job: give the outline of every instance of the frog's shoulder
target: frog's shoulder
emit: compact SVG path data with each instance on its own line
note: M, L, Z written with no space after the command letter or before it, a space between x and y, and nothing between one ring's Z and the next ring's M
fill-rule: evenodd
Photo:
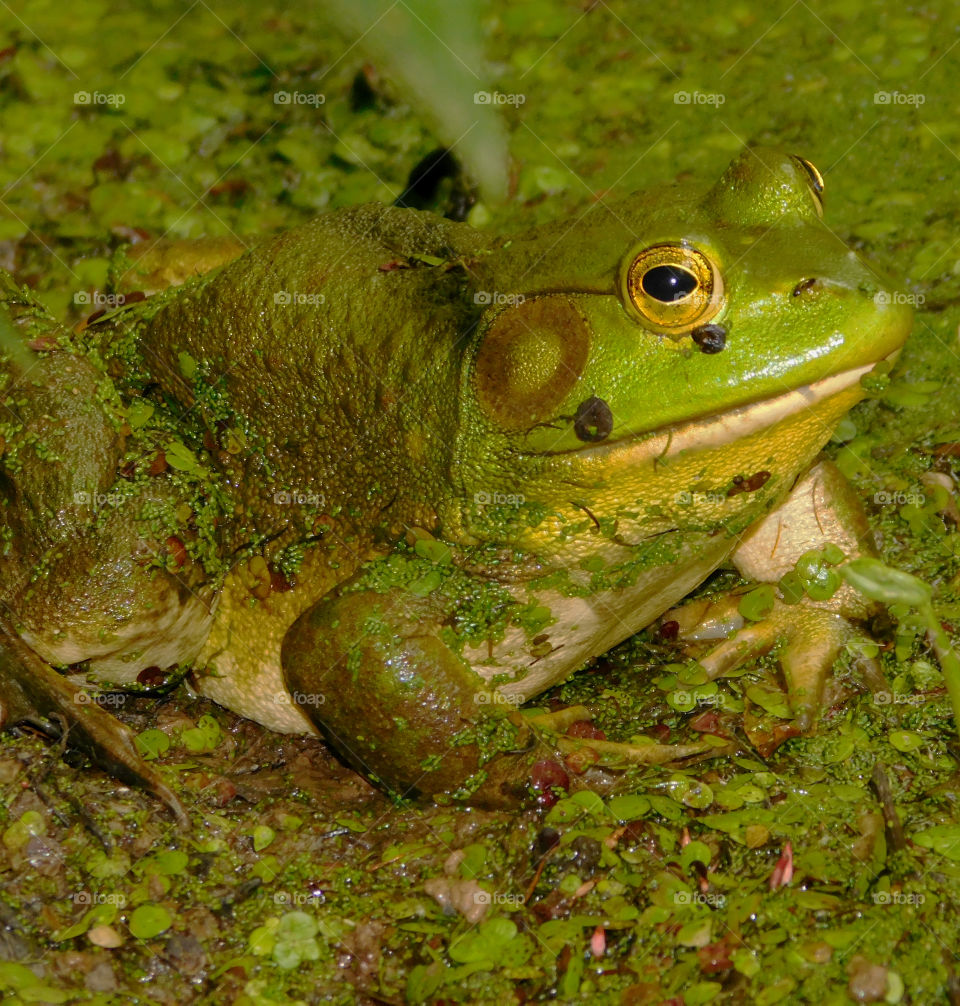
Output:
M360 235L404 257L416 257L421 260L432 257L445 260L468 257L478 253L490 243L486 236L468 224L449 220L429 211L391 206L380 203L368 203L337 212L339 227ZM326 222L321 216L311 226L324 227Z

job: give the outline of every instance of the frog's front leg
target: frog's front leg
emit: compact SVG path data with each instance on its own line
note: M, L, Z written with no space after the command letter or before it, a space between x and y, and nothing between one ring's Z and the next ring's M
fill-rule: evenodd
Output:
M728 636L699 660L711 679L783 644L778 658L787 682L790 703L797 716L797 727L806 732L812 725L821 706L825 682L844 644L859 634L856 625L876 611L876 606L844 582L828 600L814 600L806 596L794 604L778 598L770 614L758 621L747 624L737 609L740 598L735 596L710 604L691 603L666 614L664 619L678 622L680 638L693 642ZM776 584L784 575L794 570L799 557L833 542L849 558L876 555L872 533L858 495L833 463L823 460L798 482L784 503L747 532L731 558L739 572L748 579Z
M439 591L425 597L398 585L383 593L361 588L354 579L304 613L286 633L282 648L282 664L288 692L348 763L400 796L425 795L437 800L461 799L480 806L513 806L530 794L533 767L538 761L560 759L580 747L591 746L603 764L623 767L627 764L671 761L703 752L707 744L638 746L560 737L570 721L590 718L583 706L528 719L507 698L492 690L458 652L451 634L457 605Z

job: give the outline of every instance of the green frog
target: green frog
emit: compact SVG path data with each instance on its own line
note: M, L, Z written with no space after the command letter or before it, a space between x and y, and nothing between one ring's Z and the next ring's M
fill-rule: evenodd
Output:
M858 499L833 465L815 459L842 416L865 394L860 379L898 354L912 320L887 283L823 222L823 179L809 160L756 146L738 156L710 188L686 182L590 206L575 216L505 239L423 212L374 204L339 210L267 240L141 245L121 259L119 293L75 331L64 330L7 276L0 291L0 502L0 698L4 721L58 722L108 769L178 805L158 774L139 757L130 732L83 689L89 680L113 689L144 687L180 667L199 693L273 730L321 735L351 764L395 793L496 805L524 798L538 765L587 745L605 763L662 762L701 751L703 745L624 744L563 736L566 724L590 716L582 707L529 717L518 707L664 614L685 641L714 640L699 662L712 678L776 646L798 727L813 729L830 667L870 605L846 585L828 598L778 594L764 617L745 622L733 601L671 609L714 570L733 565L745 578L777 585L803 555L828 544L849 558L871 553L870 531Z

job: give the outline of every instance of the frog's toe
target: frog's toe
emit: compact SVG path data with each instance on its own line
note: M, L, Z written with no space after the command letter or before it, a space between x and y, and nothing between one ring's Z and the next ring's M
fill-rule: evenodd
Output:
M714 743L706 741L683 745L671 745L655 743L637 744L599 740L591 737L577 738L563 735L573 724L592 719L592 714L586 706L577 705L527 717L525 723L539 735L544 743L577 760L585 752L592 752L597 763L612 768L620 766L638 764L650 765L678 761L717 748Z
M791 707L796 714L796 724L802 732L809 732L822 708L825 687L837 658L846 643L856 634L850 622L841 615L816 609L809 609L798 614L798 622L789 633L779 660L786 679Z
M778 659L786 680L790 705L796 716L797 726L805 732L811 729L822 706L825 686L837 657L843 648L857 633L851 622L835 612L803 604L788 605L778 601L769 616L759 621L745 624L699 659L699 663L711 679L742 666L781 644Z
M726 638L745 625L745 619L739 612L740 597L734 594L728 594L716 600L703 598L686 602L662 615L661 626L672 626L672 636L684 642L694 643L710 640Z
M724 745L721 750L714 742L703 741L687 744L634 744L601 740L560 737L555 742L558 749L567 756L577 758L582 752L591 751L596 755L596 763L608 768L620 768L630 765L660 765L684 760L708 752L718 755L730 753L730 746Z
M8 621L0 614L0 728L27 721L38 726L46 733L61 737L65 734L69 746L82 750L97 765L112 776L128 784L143 788L168 806L180 827L188 827L189 820L181 802L156 771L138 754L133 734L126 726L91 700L88 694L69 682L43 661L22 641Z

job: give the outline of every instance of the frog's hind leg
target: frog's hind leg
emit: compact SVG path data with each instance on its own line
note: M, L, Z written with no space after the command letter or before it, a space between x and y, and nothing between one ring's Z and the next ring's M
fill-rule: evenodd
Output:
M534 736L514 711L482 701L483 681L438 635L438 613L431 601L400 590L385 594L360 589L322 600L302 615L286 633L282 647L282 665L289 693L348 764L399 796L461 794L490 805L515 802L519 792L514 784L538 758ZM485 762L482 749L487 744L499 755Z
M187 822L183 807L161 778L138 754L131 731L54 670L23 639L19 630L31 625L41 636L59 622L41 587L50 584L49 593L60 592L59 612L76 615L97 610L85 597L89 593L88 550L116 546L117 539L89 533L90 507L76 506L76 494L105 493L115 477L119 453L117 427L96 394L104 376L85 359L70 352L66 335L9 275L0 271L0 427L7 436L6 449L0 456L0 727L27 720L66 738L112 775L147 789L170 807L181 824ZM46 561L48 576L34 583L34 573Z
M444 638L451 614L440 601L395 586L387 593L349 588L344 593L320 601L289 628L282 645L282 663L288 692L342 756L357 769L400 796L423 794L441 801L452 798L483 806L514 806L530 793L534 765L589 746L605 765L624 767L629 764L672 761L705 751L710 745L642 746L558 737L571 717L581 721L591 715L582 707L538 717L525 717L506 697L491 691L484 681Z

